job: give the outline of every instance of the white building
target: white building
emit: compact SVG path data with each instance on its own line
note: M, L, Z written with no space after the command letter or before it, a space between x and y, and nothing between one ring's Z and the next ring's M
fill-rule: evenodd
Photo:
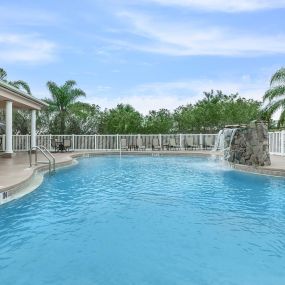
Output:
M20 109L31 110L31 145L32 147L36 146L36 111L41 110L42 106L43 107L48 105L46 103L32 96L27 94L16 88L0 80L0 108L5 108L5 147L4 145L5 151L4 156L9 157L13 157L13 131L12 116L13 108Z

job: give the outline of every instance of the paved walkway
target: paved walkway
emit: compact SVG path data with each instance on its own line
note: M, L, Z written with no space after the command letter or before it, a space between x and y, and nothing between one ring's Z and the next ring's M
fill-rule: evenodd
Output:
M36 166L30 167L28 154L26 153L17 153L15 157L11 158L4 158L0 156L0 192L16 187L27 180L32 177L35 170L43 166L43 164ZM64 153L56 154L56 163L61 163L65 162L72 161L72 159L69 154ZM45 160L40 154L37 160Z
M35 170L43 167L43 165L29 167L29 158L27 153L17 153L15 157L11 158L4 158L0 156L0 192L1 192L18 187L23 183L28 180L32 177ZM281 176L285 176L285 157L278 156L272 155L271 157L272 165L267 167L256 167L256 168L245 166L234 166L238 169L252 172L256 172L264 174L276 175ZM59 153L54 154L57 164L68 164L72 162L72 157L80 156L88 154L102 155L103 154L120 154L117 152L111 152L113 151L104 152L81 152ZM158 153L161 155L208 155L206 156L220 154L209 151L168 151L150 152L146 151L140 152L132 152L129 151L121 153L124 155L127 154L138 154L143 155L147 154ZM40 155L39 156L39 160L44 160Z

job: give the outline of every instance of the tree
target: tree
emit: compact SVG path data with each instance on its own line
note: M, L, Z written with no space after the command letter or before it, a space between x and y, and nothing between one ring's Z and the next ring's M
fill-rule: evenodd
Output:
M264 110L268 115L270 118L277 110L281 110L281 113L278 122L278 127L283 126L284 126L285 120L285 68L283 67L276 71L271 78L269 90L266 91L263 97L263 102L268 102L267 105Z
M0 80L1 80L18 89L24 91L28 94L31 95L31 91L29 86L26 82L22 80L12 81L8 81L7 78L7 72L2 68L0 68Z
M174 131L174 122L173 117L170 111L166 109L161 109L158 111L153 111L155 110L150 111L148 115L145 117L144 132L146 133L157 134L162 133L160 134L171 133Z
M177 132L186 133L192 132L199 133L215 133L226 125L235 124L246 124L253 120L258 118L261 103L251 99L242 98L237 94L226 95L220 90L215 91L211 90L210 92L204 92L204 98L200 100L194 105L181 106L174 111L174 118L177 123Z
M66 120L70 113L70 109L71 107L79 97L86 96L85 92L79 88L75 88L76 84L75 80L67 80L63 85L59 86L54 82L50 81L47 82L47 86L51 94L52 99L44 99L45 102L49 104L48 110L53 117L53 120L56 126L56 129L59 130L61 134L65 134L66 126Z
M123 105L125 104L118 104L117 107L109 110L105 110L101 118L101 122L99 132L105 134L132 134L141 132L142 120L142 115L137 111L129 104Z
M98 105L79 102L76 102L70 106L70 114L67 126L67 133L74 134L96 134L98 131L100 123L101 115L100 107Z
M195 119L193 115L194 114L193 109L194 111L194 106L190 104L189 104L185 106L180 106L174 110L174 114L173 115L175 123L176 121L177 132L182 133L192 133L194 129L194 125Z

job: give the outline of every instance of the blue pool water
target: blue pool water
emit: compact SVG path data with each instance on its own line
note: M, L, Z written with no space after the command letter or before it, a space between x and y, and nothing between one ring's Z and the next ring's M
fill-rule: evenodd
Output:
M0 207L0 285L14 284L33 285L50 284L55 285L132 284L243 285L285 285L285 179L246 174L225 168L219 163L211 159L187 157L124 157L104 156L93 158L81 159L78 165L58 171L51 177L47 176L43 184L34 192L20 199L4 205Z

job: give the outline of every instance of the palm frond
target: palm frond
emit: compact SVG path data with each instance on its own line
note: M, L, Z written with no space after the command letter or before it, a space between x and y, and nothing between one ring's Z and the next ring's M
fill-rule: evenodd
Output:
M71 89L72 88L77 84L75 80L67 80L63 86L64 88Z
M52 96L52 99L45 99L45 100L49 105L49 110L53 110L57 112L59 116L60 120L60 129L63 134L66 127L66 120L68 117L69 110L71 106L75 101L78 97L85 96L85 92L82 90L78 88L74 88L75 84L76 86L76 81L72 80L67 80L63 85L59 86L54 82L52 81L47 82L47 86Z
M47 84L47 86L50 92L52 97L55 100L53 101L58 101L58 97L60 96L60 88L56 83L52 81L48 81Z
M19 89L20 89L24 90L27 94L31 95L31 91L29 86L26 82L21 80L16 80L18 81L10 81L9 84Z
M284 107L285 102L281 100L277 100L279 101L274 101L269 103L264 109L263 112L264 112L271 116L279 109Z
M285 120L285 110L284 108L279 118L277 125L278 128L282 126L284 126Z
M42 100L48 104L47 110L53 112L59 111L58 110L57 102L54 101L54 100L47 98L46 98Z
M5 70L2 68L0 68L0 78L2 81L6 81L7 74Z
M72 89L70 92L70 97L72 98L72 102L73 101L79 98L80 97L86 97L86 94L82 89L78 88L74 88L76 89Z
M277 72L276 71L274 75L273 75L271 79L270 84L272 86L276 84L283 83L284 85L285 81L285 68L280 68Z
M284 96L285 94L285 85L281 85L271 88L267 91L265 93L263 97L263 101L267 100L272 101L270 100L276 99L281 96Z

